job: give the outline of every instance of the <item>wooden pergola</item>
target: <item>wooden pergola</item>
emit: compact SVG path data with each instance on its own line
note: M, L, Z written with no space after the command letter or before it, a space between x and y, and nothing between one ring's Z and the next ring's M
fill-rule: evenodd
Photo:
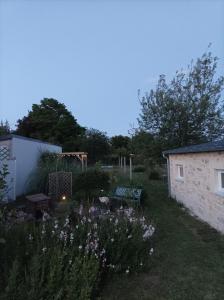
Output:
M61 152L63 153L56 154L60 157L74 157L79 159L81 163L82 168L82 172L83 171L87 169L87 154L89 153L85 152Z

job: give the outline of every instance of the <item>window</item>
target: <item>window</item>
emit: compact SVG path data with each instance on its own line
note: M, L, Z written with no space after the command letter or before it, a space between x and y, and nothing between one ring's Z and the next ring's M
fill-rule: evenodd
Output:
M224 192L224 170L218 170L218 189L220 192Z
M177 165L177 177L178 179L182 179L183 181L184 176L184 172L183 165Z

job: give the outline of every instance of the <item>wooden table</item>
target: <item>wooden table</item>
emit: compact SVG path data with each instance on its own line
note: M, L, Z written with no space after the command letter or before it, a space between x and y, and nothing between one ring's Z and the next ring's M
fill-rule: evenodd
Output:
M45 210L49 208L49 203L51 199L51 198L42 193L38 194L35 194L26 196L26 198L28 201L30 206L33 211L40 210Z

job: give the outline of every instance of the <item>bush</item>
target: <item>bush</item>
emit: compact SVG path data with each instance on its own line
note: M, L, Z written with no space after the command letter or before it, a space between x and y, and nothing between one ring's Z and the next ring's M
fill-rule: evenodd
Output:
M100 191L103 190L109 190L110 184L110 178L108 173L96 169L94 170L89 170L85 172L81 173L75 178L74 183L74 191L85 198L85 200L89 199L92 197L99 195Z
M133 210L120 208L116 212L104 211L97 215L98 208L92 206L87 214L77 214L73 211L69 216L60 222L56 219L46 223L44 222L38 226L24 224L1 231L6 242L0 248L0 270L2 275L0 281L1 286L7 287L0 290L0 298L21 300L28 299L36 300L43 299L64 299L69 300L76 299L87 300L92 298L106 274L113 272L121 272L126 274L140 270L150 261L150 256L153 252L152 239L155 228L143 217L138 217Z
M133 168L133 172L145 172L145 170L146 170L144 166L137 166Z
M160 180L160 176L159 172L155 170L151 170L149 173L149 176L148 176L150 180Z

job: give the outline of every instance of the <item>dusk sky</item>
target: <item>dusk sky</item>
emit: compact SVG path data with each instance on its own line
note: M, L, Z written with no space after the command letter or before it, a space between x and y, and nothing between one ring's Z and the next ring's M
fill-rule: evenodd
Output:
M212 43L211 52L220 58L218 72L224 75L224 1L212 0L158 1L92 1L50 0L46 1L0 0L0 120L8 120L13 129L18 118L22 118L31 108L33 103L39 103L44 97L56 99L64 103L73 114L81 125L106 131L108 135L127 134L131 124L137 124L136 119L140 111L140 107L136 91L140 88L142 95L154 87L159 74L166 74L170 79L177 69L186 69L191 60L200 56L206 51L208 44Z

